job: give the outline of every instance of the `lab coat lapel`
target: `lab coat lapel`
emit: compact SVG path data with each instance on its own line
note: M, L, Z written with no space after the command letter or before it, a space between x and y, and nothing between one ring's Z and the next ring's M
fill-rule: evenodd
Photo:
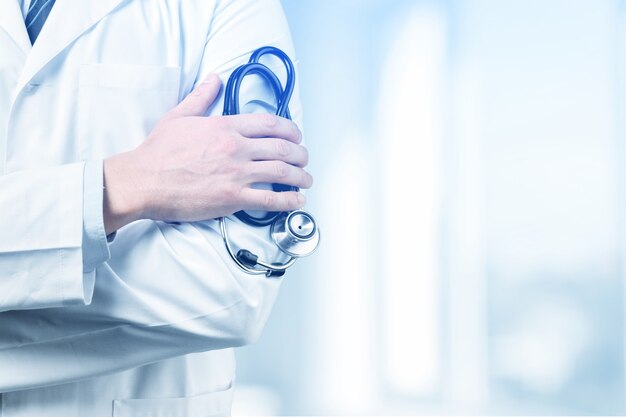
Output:
M0 0L0 29L3 29L15 43L24 53L26 55L31 48L31 44L25 27L24 20L18 1L14 0Z
M93 26L125 0L57 0L44 26L27 59L18 87L19 92L41 69L82 34ZM1 1L18 3L14 0L0 0Z

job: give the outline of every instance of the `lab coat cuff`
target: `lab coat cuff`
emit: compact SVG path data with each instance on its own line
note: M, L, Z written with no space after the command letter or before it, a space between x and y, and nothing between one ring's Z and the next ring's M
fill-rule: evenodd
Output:
M83 256L83 270L85 274L91 273L97 267L110 258L110 251L104 225L103 210L103 160L86 161L84 175L83 229L83 242L82 246Z
M13 308L46 308L85 303L87 298L92 299L89 279L85 280L84 273L81 280L81 228L83 203L84 173L84 163L80 162L33 171L24 171L24 176L30 177L31 185L26 181L18 181L24 189L24 193L29 196L30 204L35 212L25 214L24 219L29 219L41 210L45 210L46 224L36 228L37 234L24 233L28 236L37 236L28 246L27 256L12 257L11 263L19 265L18 270L29 271L25 275L32 279L32 284L24 285L25 289L32 289L24 295L22 300L15 300ZM28 193L40 184L45 184L46 190L37 190L39 201ZM37 291L32 291L33 285L37 286Z

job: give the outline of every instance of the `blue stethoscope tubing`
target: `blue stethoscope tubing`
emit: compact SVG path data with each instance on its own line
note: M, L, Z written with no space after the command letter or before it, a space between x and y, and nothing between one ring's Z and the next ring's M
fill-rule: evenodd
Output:
M246 77L250 75L258 75L263 77L274 94L276 102L276 115L290 119L289 104L296 82L296 74L293 63L287 54L280 49L272 46L263 46L253 52L248 63L240 66L233 72L228 80L224 94L224 108L223 115L228 116L240 113L239 100L241 85ZM268 226L277 219L280 213L269 212L262 217L255 217L244 211L240 211L234 214L241 221L251 226L259 227ZM287 73L284 89L277 75L265 65L259 62L264 55L271 55L277 57L283 64ZM298 188L280 184L272 184L272 190L277 191L298 191Z
M234 214L239 220L248 225L256 227L271 226L270 233L271 239L283 253L289 256L287 261L280 263L272 263L261 260L258 256L246 249L241 249L235 252L229 238L225 216L219 219L220 229L225 246L230 256L240 269L251 274L263 274L269 277L275 277L282 276L288 268L292 266L298 258L309 255L315 251L319 243L320 237L319 229L313 216L302 210L287 212L268 212L262 217L255 217L244 211L240 211ZM291 119L289 105L295 86L295 71L293 63L287 54L278 48L270 46L265 46L253 51L248 63L237 68L230 76L225 89L223 116L240 114L239 98L241 86L245 78L250 75L257 75L262 77L273 92L276 102L276 115ZM284 87L276 74L269 67L259 62L264 55L271 55L282 61L286 71L286 81ZM298 191L297 187L280 184L272 184L272 189L277 192L284 191Z
M269 46L265 46L254 51L250 58L248 63L237 68L232 74L229 79L225 90L224 115L234 115L240 113L239 102L239 98L241 85L246 76L253 74L261 76L267 81L273 92L277 103L276 115L290 119L289 105L295 85L295 71L293 63L287 54L278 48ZM259 62L264 55L273 55L281 60L286 70L286 81L284 89L281 82L275 73L265 65Z
M241 85L246 77L253 74L263 77L273 92L277 105L275 115L291 119L289 105L295 85L295 71L293 62L285 52L278 48L270 46L264 46L254 51L250 58L248 63L237 68L231 75L227 83L225 94L223 115L233 115L240 114L240 108L239 101ZM234 214L239 220L251 226L262 227L270 225L282 213L268 212L264 217L255 217L243 211ZM284 87L276 74L267 66L259 62L264 55L271 55L277 57L283 64L286 70L286 82ZM299 191L296 187L279 184L272 184L273 190L278 192L283 191Z

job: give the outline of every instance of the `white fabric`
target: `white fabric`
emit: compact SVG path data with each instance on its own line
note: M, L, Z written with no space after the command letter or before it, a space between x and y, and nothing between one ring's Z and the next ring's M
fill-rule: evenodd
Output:
M31 0L18 0L18 4L19 2L21 6L22 13L25 19L27 12L30 6Z
M262 330L282 280L248 275L238 270L224 249L215 221L177 225L144 220L121 229L110 246L111 258L84 276L81 255L84 161L98 160L138 146L161 116L183 98L207 73L218 72L223 80L258 47L269 43L295 55L279 0L57 0L35 46L31 48L17 0L0 0L0 233L0 384L2 417L35 416L61 417L153 415L182 416L228 415L234 371L233 347L254 341ZM267 240L267 229L254 229L230 221L233 241L270 259L277 257L275 246ZM273 102L268 89L256 82L246 82L243 98L251 102L259 98ZM291 108L295 121L302 123L297 88ZM222 104L220 100L208 113L221 114Z

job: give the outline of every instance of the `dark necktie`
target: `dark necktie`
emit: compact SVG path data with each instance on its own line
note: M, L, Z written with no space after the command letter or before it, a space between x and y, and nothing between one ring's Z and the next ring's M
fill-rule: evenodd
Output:
M27 13L25 21L26 27L32 44L34 44L56 0L32 0Z

